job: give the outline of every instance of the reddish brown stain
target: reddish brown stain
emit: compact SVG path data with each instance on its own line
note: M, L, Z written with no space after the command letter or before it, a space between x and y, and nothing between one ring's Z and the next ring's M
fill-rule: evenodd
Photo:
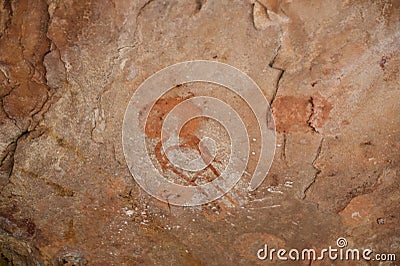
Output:
M149 116L146 121L145 132L146 136L153 138L161 138L161 131L163 122L166 116L175 106L184 101L190 97L171 97L169 98L161 99L157 101L150 112ZM199 127L198 120L194 119L185 124L180 133L182 138L184 138L189 143L195 142L194 136ZM198 143L195 143L197 147Z
M342 123L343 126L349 125L351 123L347 120L343 120Z
M212 180L220 175L217 169L211 164L203 170L198 173L193 179L189 177L169 163L168 159L162 150L161 133L163 123L166 116L175 106L191 97L172 97L158 100L151 110L148 118L146 121L145 132L146 136L154 139L158 139L159 141L156 146L154 151L158 162L160 163L162 171L166 171L169 170L182 179L189 185L196 186L195 180L201 175L205 177L208 182L211 182ZM183 141L182 145L179 147L172 147L177 149L185 147L200 152L199 145L200 139L195 135L199 128L199 119L193 119L184 125L180 132L180 136ZM206 171L210 169L214 176L208 176ZM206 152L203 156L211 156L211 152ZM208 158L204 158L206 162ZM196 106L192 107L196 109Z
M332 106L325 98L318 94L309 97L305 96L300 97L290 96L286 96L278 97L273 103L272 108L276 125L276 131L280 133L301 132L310 131L308 130L318 131L325 123L328 119Z
M178 104L192 97L192 94L187 97L170 97L161 99L157 101L150 111L148 118L140 117L146 124L145 127L145 133L147 137L155 139L159 141L155 147L154 152L163 172L171 171L173 173L178 177L183 180L186 185L197 186L196 180L201 177L208 181L206 182L211 182L220 175L219 171L211 163L204 169L200 171L192 178L188 176L182 171L171 165L162 148L161 135L162 125L167 114ZM180 137L183 141L179 147L171 147L174 148L187 148L195 150L200 153L199 145L200 140L196 135L200 125L199 119L192 119L181 128ZM206 151L202 154L204 161L208 161L208 156L211 156L211 153ZM236 206L237 204L232 198L227 195L223 196L233 205ZM193 111L194 109L187 110L189 112ZM193 106L193 108L197 108L199 107ZM212 175L207 171L211 171ZM222 191L219 187L218 190Z
M287 96L283 96L275 99L272 106L272 111L275 119L276 127L276 131L280 133L284 132L303 131L308 131L308 126L307 121L311 114L311 104L308 97L303 97Z

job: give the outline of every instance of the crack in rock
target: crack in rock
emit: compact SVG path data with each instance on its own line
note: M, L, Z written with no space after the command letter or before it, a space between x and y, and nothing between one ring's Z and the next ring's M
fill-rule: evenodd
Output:
M277 41L277 47L276 47L274 55L270 61L268 65L271 68L279 71L279 74L277 80L275 84L275 89L273 93L270 101L270 105L272 105L272 104L275 99L279 89L280 83L285 73L286 69L285 69L281 67L276 67L275 62L281 50L282 46L282 41L284 36L284 32L280 24L276 23L275 24L279 30L279 35Z
M268 66L276 70L280 71L277 80L275 84L275 89L273 93L270 101L270 105L272 105L272 104L275 99L279 89L280 83L286 70L282 68L274 66L275 61L278 55L281 48L281 38L283 37L279 37L279 45L276 51L274 56Z
M312 121L312 118L315 116L316 112L315 107L314 98L311 96L309 100L311 106L311 110L310 115L307 121L308 126L311 128L312 132L319 133L315 126L314 125Z
M6 178L10 183L10 178L13 174L15 161L15 155L17 151L19 141L24 137L35 131L54 101L55 91L50 85L46 75L51 67L45 64L46 59L52 51L55 44L48 36L48 32L50 20L50 14L48 11L48 5L46 5L46 9L47 13L40 13L45 20L43 22L43 28L39 29L41 34L42 32L49 43L47 51L40 55L39 61L34 64L31 60L25 56L25 52L27 49L20 41L18 48L22 59L29 69L29 72L26 78L36 84L45 86L48 93L36 102L32 110L28 113L28 117L19 119L11 115L4 107L4 98L11 95L12 91L18 87L14 87L6 94L1 97L1 106L4 110L5 116L15 124L21 132L8 143L6 149L1 152L6 154L1 159L0 168L9 168L1 172L6 172ZM8 83L12 83L8 74L6 76ZM24 120L28 120L29 124L20 124ZM23 31L21 28L19 38L22 38L21 33ZM12 16L13 12L10 13L10 24ZM1 70L3 74L5 73L2 65ZM20 27L23 27L23 21Z
M321 172L321 169L320 169L315 165L321 153L322 147L324 140L324 138L322 138L319 145L315 156L311 164L312 166L315 170L316 171L311 181L306 187L303 192L303 196L302 198L303 200L306 199L306 194L311 187L315 182L318 176Z

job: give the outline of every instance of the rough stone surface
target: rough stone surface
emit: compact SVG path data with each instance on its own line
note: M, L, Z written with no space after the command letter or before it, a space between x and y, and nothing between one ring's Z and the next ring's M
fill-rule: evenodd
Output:
M287 0L234 1L220 0L56 1L0 0L0 263L19 265L165 265L215 265L258 264L257 251L265 242L276 247L321 249L335 244L337 237L345 237L352 248L371 248L375 251L396 253L400 260L400 103L400 2L396 0L293 1ZM121 145L121 129L125 109L135 89L153 73L175 63L193 59L215 60L237 67L256 81L271 104L277 131L277 149L272 167L265 181L256 191L249 193L244 187L249 177L221 199L198 208L169 206L152 198L135 183L126 165ZM244 103L217 88L210 90L192 84L178 89L164 100L169 106L157 110L160 118L177 103L189 96L212 93L240 109ZM194 148L198 142L197 131L219 132L217 125L207 126L207 121L197 121L187 127L184 136L188 148ZM162 157L157 157L156 146L159 130L157 121L148 128L149 145L162 171L173 171L162 165ZM255 118L242 108L250 133ZM211 168L203 173L204 180L213 179L215 173ZM254 170L255 157L249 162L248 171Z

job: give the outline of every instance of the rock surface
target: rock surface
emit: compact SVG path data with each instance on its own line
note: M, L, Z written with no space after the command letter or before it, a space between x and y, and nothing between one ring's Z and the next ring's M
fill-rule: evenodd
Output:
M67 265L203 264L218 265L260 263L256 252L266 242L278 248L323 248L335 245L337 237L345 237L352 248L370 248L377 252L395 253L400 260L400 103L400 2L395 0L294 1L286 0L241 1L193 0L83 1L27 0L13 1L1 0L0 5L0 229L1 263ZM193 59L215 60L237 67L256 81L271 104L277 131L277 149L272 167L264 183L255 191L250 193L241 188L241 184L218 201L198 207L176 207L161 203L150 196L135 183L126 165L121 142L121 130L125 109L135 89L150 75L172 64ZM166 103L178 103L191 86L166 97ZM216 89L216 96L232 100L232 106L242 107L243 103ZM204 121L186 131L188 136L207 128ZM195 139L187 137L189 147ZM160 110L161 115L172 107ZM255 168L250 160L249 170Z

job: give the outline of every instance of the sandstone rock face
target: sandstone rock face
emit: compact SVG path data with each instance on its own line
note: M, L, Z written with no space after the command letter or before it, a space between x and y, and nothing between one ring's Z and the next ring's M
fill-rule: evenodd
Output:
M85 1L26 0L14 1L1 0L0 8L0 262L18 265L67 265L206 264L215 265L258 264L257 250L267 243L278 248L323 248L334 246L338 237L346 237L350 248L370 248L377 252L396 253L399 260L400 222L400 118L400 5L398 1L305 1L276 0L244 1L191 0ZM248 192L245 187L248 177L219 200L197 207L176 207L159 202L141 189L133 179L126 164L121 141L121 129L126 107L133 93L144 80L157 71L176 63L195 59L214 60L234 66L248 75L258 84L271 105L276 127L277 139L275 157L266 179L256 191ZM238 108L246 118L249 132L255 130L254 119L243 103L220 87L189 83L164 96L153 120L146 130L149 150L160 170L171 176L178 174L163 162L156 149L160 131L159 123L167 112L184 99L198 94L213 95ZM222 146L228 140L219 126L202 120L191 123L182 131L186 149L197 147L199 134L203 132L217 135ZM198 179L204 183L216 177L216 169L206 169ZM249 161L248 172L254 171L257 155Z

